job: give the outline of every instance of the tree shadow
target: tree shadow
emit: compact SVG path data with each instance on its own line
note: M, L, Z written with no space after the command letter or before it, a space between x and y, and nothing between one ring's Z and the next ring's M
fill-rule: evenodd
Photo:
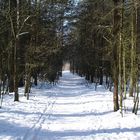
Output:
M17 140L17 139L24 140L29 140L30 132L30 130L32 135L36 135L36 132L38 132L38 136L43 136L45 138L41 140L58 140L65 137L77 137L88 136L100 134L110 134L115 133L115 134L131 132L139 133L140 131L140 127L130 128L118 128L106 129L88 130L67 130L53 131L45 129L40 129L36 128L31 130L31 128L23 126L20 125L20 124L12 122L11 123L6 120L1 120L0 123L0 136L9 136L14 139ZM59 114L57 114L58 116L56 117L59 117Z
M139 133L140 131L140 127L136 127L134 128L118 128L106 129L90 130L84 130L82 131L74 130L58 131L50 131L52 130L48 131L42 130L40 133L40 135L43 135L48 137L49 139L50 140L57 140L61 139L60 140L65 137L79 137L87 136L103 134L109 134L116 133L118 135L120 133L134 132ZM75 139L77 138L73 138Z
M29 131L31 129L28 127L23 127L21 126L17 123L11 122L10 124L10 122L5 120L1 120L0 123L0 136L3 136L1 135L6 136L11 136L13 138L18 137L22 137L24 134L25 133Z
M62 136L60 137L64 136L62 137L67 136L85 136L95 134L110 133L118 133L133 132L140 132L140 127L135 127L137 128L120 128L106 129L93 130L83 131L63 131L65 132L57 131L48 131L49 134L50 132L50 136L52 134L58 136Z
M62 117L81 117L94 116L100 116L108 114L114 112L112 111L108 111L104 112L88 112L90 113L86 112L80 113L66 114L46 114L49 115L51 117L57 117L55 118Z

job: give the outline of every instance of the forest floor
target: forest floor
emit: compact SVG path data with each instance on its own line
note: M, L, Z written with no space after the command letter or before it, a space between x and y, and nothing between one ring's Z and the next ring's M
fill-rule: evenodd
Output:
M86 86L84 78L72 74L68 71L64 71L62 77L57 85L49 89L44 86L32 89L30 97L30 100L26 100L26 99L23 95L23 88L19 89L20 93L20 102L13 102L13 94L8 95L4 97L2 110L0 108L0 140L140 140L140 115L139 111L137 116L131 113L133 100L130 98L125 102L125 106L126 110L122 113L124 113L123 117L121 116L120 111L116 112L113 112L113 97L112 93L107 90L102 86L98 86L96 92L94 89L94 85Z

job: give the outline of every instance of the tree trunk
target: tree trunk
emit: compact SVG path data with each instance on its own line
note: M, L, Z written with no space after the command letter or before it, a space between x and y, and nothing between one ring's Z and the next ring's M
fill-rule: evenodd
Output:
M34 85L37 86L38 85L37 78L37 72L34 72L34 77L33 75L34 81Z
M14 58L13 60L14 56L14 49L12 45L13 45L11 40L10 46L11 48L9 52L10 54L9 67L9 77L8 75L9 79L9 92L14 92L14 76L13 78L14 72Z
M30 69L26 75L25 84L25 93L24 94L27 98L27 100L29 100L29 96L31 85L31 74Z
M135 0L132 0L132 10L131 14L132 12L131 18L132 16L131 25L131 64L130 79L130 85L129 96L132 97L133 97L134 87L136 83L136 78L135 80L136 76L136 28L137 24L136 26L137 18L137 9L135 5L136 5Z
M124 60L125 61L124 55L125 56L123 51L125 50L122 48L126 47L123 45L123 22L124 18L123 20L124 14L124 0L122 0L122 3L121 6L122 4L121 9L121 24L120 22L121 25L120 38L119 53L119 86L120 100L120 110L123 117L123 111L122 113L123 109L123 95L124 97L123 91L124 93L123 87L124 83L123 83L124 81L123 76L125 75L122 75L126 73L124 72L123 74L123 67L124 69L125 70L124 66L125 67L124 63L125 64Z
M118 84L119 70L119 66L118 61L119 53L118 51L121 44L120 40L121 22L121 7L120 9L121 0L113 0L114 2L114 7L115 5L114 12L114 19L113 32L114 38L113 53L113 73L114 89L113 97L114 101L114 111L115 111L119 110L118 95Z
M16 44L15 42L14 53L14 94L15 92L14 97L14 101L19 101L18 87L18 78L17 65L17 47L19 47L19 42L18 37L16 41L15 40Z
M99 72L100 74L99 78L100 80L99 84L102 85L103 83L103 72L102 68L99 68Z
M19 0L15 1L17 2L17 9L16 13L17 11L16 15L17 13L16 18L16 34L15 39L14 54L14 90L15 94L14 97L14 101L19 101L18 86L18 78L17 63L17 49L19 46L19 32L18 34L19 28Z

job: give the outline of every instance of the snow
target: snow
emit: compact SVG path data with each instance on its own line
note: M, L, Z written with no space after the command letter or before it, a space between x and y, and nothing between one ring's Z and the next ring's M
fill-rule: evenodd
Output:
M64 71L62 77L57 85L51 88L33 88L30 96L30 100L26 100L26 99L23 95L23 88L19 89L20 91L20 102L13 102L13 94L8 95L4 97L4 101L2 109L0 109L0 140L140 140L140 114L136 115L131 113L132 107L131 103L133 103L131 98L125 102L125 106L126 110L122 118L120 111L116 112L113 112L113 97L112 92L105 90L103 86L98 86L95 92L93 85L89 87L85 86L85 82L84 78L72 74L68 71Z

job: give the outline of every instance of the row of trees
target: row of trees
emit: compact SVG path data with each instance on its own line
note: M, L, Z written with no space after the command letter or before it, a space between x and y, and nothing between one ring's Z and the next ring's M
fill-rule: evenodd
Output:
M6 0L0 0L0 76L0 95L1 95L7 92L15 92L14 101L19 101L18 87L25 85L25 95L29 100L29 94L31 83L30 84L32 77L34 80L34 84L37 85L37 78L48 80L53 83L61 74L64 59L70 61L71 65L71 71L75 72L82 76L85 76L87 81L98 83L102 85L105 82L106 87L111 89L113 84L114 90L113 96L114 106L114 111L123 110L123 100L127 98L127 94L129 91L129 96L134 97L134 102L133 111L136 115L137 113L139 102L139 73L140 65L139 61L140 57L140 27L139 29L140 21L140 4L139 0L81 0L78 4L73 0Z
M68 12L73 3L69 0L42 0L10 0L4 1L6 0L1 0L0 3L0 90L1 100L4 93L14 92L14 101L19 101L18 87L25 85L25 95L29 100L29 94L31 83L31 78L35 79L34 80L34 84L37 85L37 76L41 79L49 80L50 82L54 82L58 77L61 73L62 66L63 60L62 60L64 53L64 45L63 41L64 31L65 13Z
M78 6L75 10L78 15L73 21L72 28L70 35L75 37L74 38L68 47L72 48L69 57L71 64L71 70L79 74L80 75L85 76L88 81L95 82L99 82L99 84L103 84L104 80L104 75L106 78L105 83L108 88L114 85L113 102L114 100L114 112L120 109L122 113L123 105L123 100L127 98L127 94L129 91L129 96L134 97L133 113L137 114L138 107L139 103L139 79L140 65L139 61L140 57L140 37L139 39L140 31L139 27L140 23L140 9L139 0L93 0L83 0Z

